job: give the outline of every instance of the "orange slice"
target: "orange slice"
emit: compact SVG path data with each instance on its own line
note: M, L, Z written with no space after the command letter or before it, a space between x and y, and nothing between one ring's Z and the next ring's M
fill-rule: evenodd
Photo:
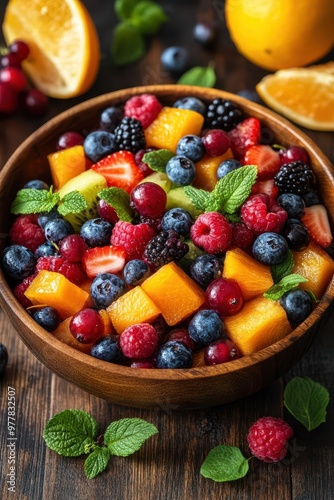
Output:
M321 71L313 69L303 68L291 68L293 69L280 70L263 78L256 87L257 92L266 104L279 113L290 119L292 121L308 129L326 131L334 131L334 75L329 71Z
M63 0L59 3L52 0L35 0L28 5L26 0L10 0L6 9L2 28L7 45L18 39L26 41L30 49L30 53L27 59L23 64L25 70L35 86L45 94L55 98L68 98L80 95L87 91L94 82L99 68L100 60L99 42L96 30L92 20L82 3L78 0Z

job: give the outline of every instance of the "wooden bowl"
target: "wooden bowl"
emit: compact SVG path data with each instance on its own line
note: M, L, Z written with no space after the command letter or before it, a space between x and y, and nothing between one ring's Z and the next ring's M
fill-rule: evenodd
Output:
M176 370L158 369L154 370L134 369L101 361L64 344L40 327L17 302L2 272L0 278L0 296L2 306L23 341L41 362L58 375L91 393L113 403L140 408L189 409L213 406L233 401L253 393L268 385L281 376L298 361L309 347L316 331L330 313L334 290L334 283L332 279L323 297L309 317L284 339L259 352L228 363L209 367L196 367ZM50 182L46 155L55 150L56 141L60 134L68 130L91 130L98 125L99 115L105 107L123 102L130 96L146 92L155 94L164 104L172 104L176 99L188 96L197 96L204 100L220 97L234 100L249 114L259 118L263 127L268 127L268 133L274 132L276 142L285 145L296 145L304 147L308 152L323 198L326 202L331 225L334 226L334 181L333 168L329 161L309 138L289 122L263 107L235 95L218 90L188 86L158 85L126 89L103 95L80 104L64 112L48 122L31 135L15 152L4 167L0 175L1 250L8 244L7 237L11 221L9 208L17 190L29 179L41 178Z

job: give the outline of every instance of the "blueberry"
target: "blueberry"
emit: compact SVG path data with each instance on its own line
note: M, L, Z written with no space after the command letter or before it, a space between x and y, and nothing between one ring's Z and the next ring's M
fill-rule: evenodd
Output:
M33 252L25 247L21 245L12 245L5 248L2 255L2 263L5 273L11 278L15 280L20 281L32 274L35 270L35 266L37 261L37 258Z
M240 164L242 163L237 160L233 159L223 161L218 167L217 172L217 178L220 179L224 177L229 173L234 170L239 168L243 165Z
M46 239L53 242L57 243L66 236L74 233L73 226L66 219L60 218L54 218L56 219L49 220L44 227L44 231Z
M202 288L206 289L209 284L215 279L221 276L222 269L222 265L218 257L214 255L208 254L204 254L195 258L190 267L190 275L194 281L196 281Z
M80 235L87 245L91 247L100 247L108 245L110 243L110 239L113 227L113 225L105 219L99 218L94 218L86 221L82 226L80 230Z
M310 192L302 194L302 196L305 202L306 206L310 206L318 204L322 203L321 202L319 195L315 192L314 191L310 191Z
M108 132L113 133L115 129L119 124L123 117L123 113L121 109L116 107L111 106L103 110L100 116L100 121L99 128Z
M201 138L195 135L190 134L181 138L177 145L176 154L180 156L185 156L194 162L196 162L202 159L206 151L203 142Z
M166 173L169 179L176 184L183 186L191 184L195 177L196 169L194 163L189 159L184 156L175 156L167 162L166 169Z
M125 358L119 346L119 340L118 336L114 335L108 335L98 340L92 347L90 352L91 356L92 356L101 360L117 364L125 364Z
M174 102L173 107L181 109L186 109L195 111L203 115L204 117L206 114L206 106L204 102L199 99L195 97L192 97L188 96L190 97L185 97Z
M63 218L62 216L57 209L58 208L54 208L48 212L42 212L38 214L38 216L37 221L39 226L43 229L45 228L46 223L50 221L51 220L58 218Z
M96 308L99 309L105 309L114 301L119 297L125 293L126 289L126 284L121 278L114 274L108 273L102 273L95 277L91 285L90 290L90 294Z
M193 30L193 35L194 39L200 43L203 47L208 48L212 47L214 43L216 40L216 31L213 26L212 24L205 22L198 22L195 26Z
M53 256L58 254L58 252L56 246L50 241L45 241L47 242L43 243L36 249L35 254L38 258L41 257Z
M23 189L32 189L45 190L49 190L49 187L47 183L43 181L38 179L34 179L27 182L23 187Z
M161 57L161 62L164 68L168 71L179 74L184 72L186 70L188 63L188 52L185 48L176 46L172 46L167 48L162 52Z
M269 266L279 264L283 262L286 257L288 253L289 247L287 242L284 237L279 234L271 232L266 232L259 235L255 240L252 247L252 252L255 259L264 264Z
M242 89L241 91L237 92L237 96L238 95L253 102L260 104L264 104L258 93L253 89Z
M85 139L83 144L85 153L88 158L94 163L98 162L100 160L104 157L116 151L117 149L113 133L103 130L98 130L90 133Z
M187 236L193 223L193 220L189 212L184 209L180 208L172 208L166 212L163 216L161 221L162 229L167 231L169 230L173 230L183 236Z
M190 348L186 346L183 342L177 341L168 341L159 348L156 356L156 360L157 368L168 369L174 369L191 368L193 361L193 354Z
M285 210L290 218L299 218L303 215L304 211L306 205L304 199L300 195L293 193L285 193L280 195L277 199L277 201L281 207Z
M53 332L59 325L61 321L61 318L58 312L54 308L50 307L44 307L37 310L32 316L35 321L46 330L49 332Z
M309 315L312 311L313 307L312 299L309 293L303 290L298 289L294 289L287 292L281 297L280 302L286 313L289 321L293 324L298 324L305 320Z
M283 230L282 234L286 240L291 250L299 251L304 249L309 245L310 239L309 233L306 227L297 219L298 222L292 222L288 219ZM295 219L291 219L291 221L295 221Z
M8 353L6 348L1 342L0 344L0 376L4 373L7 366L8 360Z
M125 282L129 285L134 286L140 285L150 274L150 270L147 263L139 259L135 259L128 261L124 267L123 274Z
M222 338L225 331L224 325L222 321L217 312L210 309L203 309L196 313L191 320L189 324L188 329L189 335L195 343L196 347L200 348L204 347L221 338Z

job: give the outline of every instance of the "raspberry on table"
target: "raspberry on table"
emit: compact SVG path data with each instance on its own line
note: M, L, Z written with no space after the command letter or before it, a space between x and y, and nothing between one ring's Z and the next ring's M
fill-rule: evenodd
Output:
M287 212L273 199L266 194L260 193L261 194L252 195L245 201L241 208L240 214L242 220L251 231L256 235L269 231L278 233L282 229L287 218Z
M123 247L127 251L128 260L141 259L145 249L150 240L155 236L156 232L151 226L145 223L142 223L135 225L125 221L118 221L115 225L113 229L110 241L112 245Z
M84 272L80 263L78 262L70 262L61 256L52 256L48 257L41 257L37 260L36 271L45 270L56 272L64 275L68 280L75 284L78 284L84 280L85 276Z
M215 254L223 252L230 246L232 239L232 231L231 226L225 217L221 214L217 212L207 212L199 216L191 228L190 233L191 238L194 243L201 248L203 248L208 254Z
M154 353L158 345L158 335L153 326L147 323L139 323L126 328L122 333L120 337L120 346L123 353L126 357L134 359L141 358L148 358Z
M160 112L162 108L162 104L158 101L157 97L151 94L143 94L131 97L125 104L124 109L124 115L129 117L134 118L140 121L144 129L148 127Z
M189 245L182 240L180 235L175 230L168 230L166 231L162 231L152 238L146 247L143 255L146 262L151 266L156 269L172 261L179 261L189 250Z
M134 118L128 117L130 116L125 116L115 130L115 142L119 151L123 150L132 152L134 154L138 151L145 148L146 144L144 132L143 127L140 121Z
M286 456L288 440L293 436L293 429L283 419L265 416L259 419L250 427L247 438L250 449L253 455L266 462L277 462L281 460Z
M31 250L34 251L43 243L46 241L43 229L37 224L37 215L19 215L15 220L10 230L9 235L10 240L11 244L22 245Z

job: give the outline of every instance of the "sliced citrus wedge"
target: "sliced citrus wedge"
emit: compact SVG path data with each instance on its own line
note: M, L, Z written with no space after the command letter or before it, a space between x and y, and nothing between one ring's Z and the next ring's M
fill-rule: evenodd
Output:
M308 69L329 73L333 75L334 75L334 61L328 61L330 62L326 62L326 63L309 66Z
M63 0L59 3L52 0L35 0L27 5L26 0L10 0L6 9L2 28L5 40L8 45L15 40L20 39L28 43L30 50L29 56L23 64L24 68L34 85L48 96L58 98L67 98L77 96L87 91L94 82L99 68L100 60L99 40L93 21L83 5L79 0Z
M319 71L314 69L304 68L291 68L293 69L280 70L273 74L266 76L257 84L256 89L263 101L274 110L288 118L292 121L306 128L314 130L330 131L334 131L334 75L327 71Z

